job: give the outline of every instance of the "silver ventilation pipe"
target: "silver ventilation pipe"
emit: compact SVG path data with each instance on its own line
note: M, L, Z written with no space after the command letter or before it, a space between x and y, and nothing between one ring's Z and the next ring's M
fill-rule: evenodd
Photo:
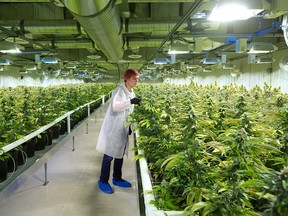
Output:
M120 16L118 11L115 5L113 0L87 0L83 1L75 0L62 0L63 5L69 10L80 24L85 30L89 36L108 59L113 60L117 60L121 59L124 53L123 48L123 39L121 33L121 27Z

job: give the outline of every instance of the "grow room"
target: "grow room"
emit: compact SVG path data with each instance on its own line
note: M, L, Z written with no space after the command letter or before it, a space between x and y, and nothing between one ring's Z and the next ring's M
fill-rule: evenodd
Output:
M0 213L4 215L22 216L29 215L72 215L175 216L185 215L206 216L286 216L288 211L288 7L287 0L82 0L0 0ZM104 193L99 184L103 154L95 148L110 107L115 98L115 89L123 88L126 93L141 99L135 104L128 97L128 106L135 108L125 118L125 136L129 142L128 156L123 156L121 177L131 183L127 189L112 181L114 161L111 166L110 178L106 185L111 185L111 194ZM133 86L124 74L129 68L137 71ZM117 143L116 135L109 129L106 133Z

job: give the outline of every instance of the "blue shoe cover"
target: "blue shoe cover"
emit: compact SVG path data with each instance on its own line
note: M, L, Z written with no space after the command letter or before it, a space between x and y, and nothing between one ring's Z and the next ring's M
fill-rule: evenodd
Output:
M117 180L113 178L112 183L113 181L113 184L120 187L127 188L132 186L131 183L126 180L123 179Z
M98 182L98 185L101 191L108 194L112 194L113 192L113 190L109 183L103 183L100 179Z

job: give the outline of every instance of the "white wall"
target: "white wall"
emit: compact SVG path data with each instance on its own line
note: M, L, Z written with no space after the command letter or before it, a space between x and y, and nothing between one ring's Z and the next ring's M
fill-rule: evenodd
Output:
M189 84L192 80L197 83L204 85L208 85L212 84L216 82L218 86L228 85L232 84L242 85L249 89L250 89L257 85L261 87L266 83L274 88L280 87L283 93L288 93L288 71L282 70L279 66L279 62L282 56L288 55L288 50L286 49L273 53L273 57L276 61L272 64L248 64L247 58L243 59L237 61L237 63L233 62L240 70L241 74L236 76L237 77L232 77L229 70L220 69L216 66L214 66L213 72L209 73L200 72L192 78L178 79L165 79L164 82L178 84ZM268 71L272 68L272 72Z
M45 78L42 74L41 76L37 75L35 71L32 71L27 74L20 74L17 68L14 68L9 66L9 68L6 67L4 71L0 71L0 87L15 87L20 85L25 86L47 86L65 84L73 84L84 83L84 80L71 77L65 77L49 78Z

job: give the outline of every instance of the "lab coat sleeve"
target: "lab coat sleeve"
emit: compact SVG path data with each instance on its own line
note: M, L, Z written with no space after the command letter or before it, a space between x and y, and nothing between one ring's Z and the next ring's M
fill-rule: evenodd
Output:
M130 99L126 100L128 99L125 97L124 91L123 93L121 90L117 92L113 98L112 103L112 108L113 112L119 112L124 111L130 107L131 105Z

